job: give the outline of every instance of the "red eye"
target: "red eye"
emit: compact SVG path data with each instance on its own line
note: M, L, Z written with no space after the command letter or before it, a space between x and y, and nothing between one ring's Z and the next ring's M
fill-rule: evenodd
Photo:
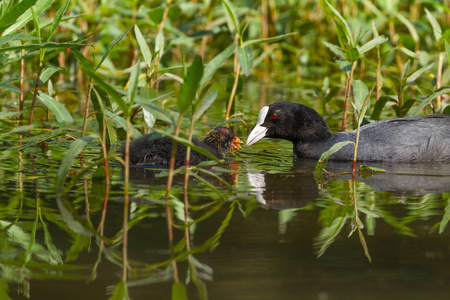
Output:
M271 119L276 119L277 118L277 114L273 114L271 117Z

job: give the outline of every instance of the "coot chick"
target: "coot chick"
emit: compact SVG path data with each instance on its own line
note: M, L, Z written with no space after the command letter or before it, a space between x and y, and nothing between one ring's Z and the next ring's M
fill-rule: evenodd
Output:
M379 121L361 127L357 157L358 161L418 162L437 161L450 161L450 115L424 115L426 116L398 118ZM251 145L264 137L283 139L293 142L293 153L299 157L318 158L333 145L339 142L356 140L356 130L345 132L331 133L324 119L314 110L302 104L283 102L276 102L261 109L258 116L257 123L247 139L247 145ZM330 160L353 160L354 146L350 144L330 156Z
M152 134L148 134L131 143L130 148L130 165L148 165L169 166L173 141L170 137L162 137L156 138ZM207 133L202 140L192 139L194 144L203 148L219 159L223 159L228 151L233 150L239 150L241 147L240 143L244 143L235 135L233 131L225 127L216 127ZM180 166L186 164L186 155L187 147L178 142L175 160L175 166ZM198 164L203 161L210 160L207 157L191 149L190 161L190 165Z

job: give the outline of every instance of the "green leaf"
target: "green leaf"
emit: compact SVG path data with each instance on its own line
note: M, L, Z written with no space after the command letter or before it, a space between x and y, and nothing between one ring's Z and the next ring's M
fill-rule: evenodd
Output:
M9 26L13 25L16 20L21 16L30 8L34 5L36 4L37 0L24 0L19 3L11 10L3 14L1 18L0 19L0 35Z
M337 45L332 44L327 42L323 42L324 45L328 48L336 55L340 58L338 59L345 59L345 54L342 48Z
M31 9L24 11L26 12L20 15L20 16L15 23L10 26L5 30L4 31L3 36L4 36L16 31L17 29L25 27L26 24L33 18ZM30 8L32 7L35 15L37 17L52 4L54 0L38 0L31 5ZM33 1L29 0L25 1L25 0L21 2L26 2L27 6L33 2Z
M445 40L445 47L447 55L447 58L450 65L450 46L447 40Z
M79 256L79 255L83 250L89 246L90 242L90 237L86 235L78 233L75 236L75 238L72 242L72 244L70 248L66 253L66 257L65 262L67 263L76 260Z
M94 71L93 66L81 52L75 49L72 49L72 53L74 54L76 58L83 70L87 70L89 72L93 73Z
M206 97L204 97L202 101L197 104L198 108L196 108L194 114L193 118L194 120L198 120L209 107L215 100L217 97L218 93L217 89L215 89L209 93Z
M447 200L447 204L445 207L445 212L442 218L442 221L440 222L439 231L440 235L444 231L450 219L450 200Z
M192 103L196 96L199 86L200 81L203 75L203 67L202 58L199 56L197 56L192 64L189 68L186 76L182 85L178 96L177 107L181 115L184 114L189 107Z
M0 82L0 90L7 90L20 94L22 94L22 91L17 87L8 83L9 82L12 80L9 80L7 81Z
M130 106L133 105L138 88L138 83L140 72L140 59L138 59L136 63L132 69L132 71L129 78L129 84L127 90L128 105Z
M436 19L430 12L426 7L425 10L428 19L432 27L434 36L436 40L438 43L442 35L442 31L441 27Z
M63 16L65 13L67 9L69 4L70 4L70 0L66 0L66 1L56 13L53 19L53 20L49 33L47 40L48 41L49 41L59 25L61 21Z
M431 101L435 99L435 98L444 94L450 94L450 87L443 87L424 100L422 100L420 104L412 109L408 112L408 116L418 116L423 109L428 105L432 102Z
M57 72L59 72L66 73L66 69L62 67L53 66L49 65L50 66L46 66L41 73L41 75L39 79L40 80L40 84L44 84L51 76Z
M345 60L336 60L336 64L337 64L339 68L347 74L347 76L350 76L350 72L351 72L352 65L349 61Z
M403 67L400 78L400 82L403 84L405 84L407 79L407 77L406 77L409 71L410 67L410 60L408 60Z
M289 33L271 37L260 39L258 39L248 40L243 43L242 46L244 48L251 45L258 44L268 43L277 42L282 40L290 36L297 35L297 32L293 32Z
M349 144L351 144L355 145L353 142L349 141L343 141L345 142L340 142L335 144L328 150L322 154L315 167L314 175L317 177L321 175L322 174L322 170L326 165L331 155L335 153L345 146Z
M236 45L233 43L220 53L211 60L208 65L205 66L203 75L200 81L199 87L202 88L205 83L210 80L219 67L220 68L223 64L231 55L234 51Z
M396 48L398 49L408 56L412 58L419 58L419 55L421 54L412 51L404 47L398 47L400 48Z
M127 128L127 124L126 119L122 117L107 110L104 110L105 114L108 118L108 123L114 121L117 128L118 127L123 128L126 132ZM142 135L134 126L130 124L131 136L134 140L135 139L142 137Z
M345 35L346 35L348 44L352 46L354 45L352 34L352 32L348 24L341 14L327 1L325 0L325 1L333 13L338 19L343 26L345 28L343 28Z
M230 20L234 28L234 30L236 33L236 34L240 35L240 28L239 21L230 2L227 0L222 0L222 3L225 8L227 12L227 19Z
M156 119L161 120L167 123L171 126L175 126L175 122L173 117L168 113L154 104L156 99L155 99L151 102L148 100L140 97L136 97L135 102L140 105L154 115Z
M91 90L91 99L94 109L97 113L95 114L98 125L99 131L103 136L104 126L106 126L106 130L105 134L106 144L107 148L109 148L111 144L117 143L117 136L115 122L112 120L106 123L105 110L112 110L111 103L109 102L108 95L99 87L93 87Z
M42 42L44 43L36 44L28 44L17 46L8 47L0 48L0 52L4 52L9 51L27 49L58 49L56 48L62 49L60 48L65 49L73 47L82 47L89 46L88 44L72 43L64 43L46 42Z
M128 290L126 282L122 281L121 281L115 286L114 291L112 296L107 299L109 300L129 300L130 298L128 294Z
M352 48L346 51L346 52L348 60L352 63L356 61L360 58L359 56L359 52L357 48Z
M0 299L7 300L11 300L11 299L8 294L9 290L9 287L7 282L2 279L0 279Z
M419 42L419 35L413 23L399 12L394 11L395 16L406 26L413 39L416 43Z
M172 299L175 300L188 300L187 292L186 289L185 285L179 282L174 282L172 285Z
M163 30L162 30L158 32L158 33L155 40L155 54L158 58L158 62L160 61L164 51L164 34Z
M54 98L42 92L38 92L37 98L49 109L54 113L58 122L63 123L73 123L73 119L71 115L67 110L63 104L59 102Z
M88 143L94 139L94 137L90 137L86 137L80 138L72 142L69 148L66 152L62 160L56 176L55 185L55 189L58 193L61 189L67 176L75 158L83 149Z
M250 47L244 47L246 48L238 47L237 50L237 55L239 63L245 75L248 76L250 73L253 66L253 55Z
M407 78L407 83L411 83L413 82L425 72L433 67L434 63L432 63L426 66L421 68L413 73L409 76Z
M353 80L352 87L353 85L354 104L355 108L358 112L358 115L361 111L361 109L366 98L369 93L368 87L367 86L363 81L359 80Z
M110 84L105 81L98 75L94 72L88 70L84 70L86 74L100 86L111 98L120 108L126 117L129 113L129 107L127 103L123 100L122 95L113 88Z
M152 56L151 51L149 47L147 42L141 32L137 24L135 26L135 34L141 53L144 59L144 61L147 65L147 67L150 67L152 60Z
M119 42L133 27L132 25L131 27L130 27L120 35L118 36L109 44L108 45L104 54L99 62L95 68L96 71L101 65L106 58L107 56L114 48Z
M388 40L388 38L384 36L378 36L371 40L366 43L360 47L358 49L360 55L365 53L378 46L382 44Z

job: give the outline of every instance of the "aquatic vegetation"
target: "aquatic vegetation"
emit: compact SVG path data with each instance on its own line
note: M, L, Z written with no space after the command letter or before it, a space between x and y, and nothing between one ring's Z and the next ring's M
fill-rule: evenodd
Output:
M284 144L244 150L235 154L234 160L220 165L217 161L175 168L173 159L169 170L130 169L128 154L122 159L121 148L129 149L130 141L150 131L166 136L188 148L202 152L192 141L192 136L220 125L230 127L242 138L246 135L246 124L253 125L260 107L275 101L306 102L320 112L334 128L346 128L389 117L449 112L450 74L449 9L445 2L402 1L263 1L259 3L228 1L170 1L142 3L138 1L102 1L5 0L0 3L0 191L5 200L1 205L2 261L3 278L0 282L0 298L8 299L8 283L18 283L23 297L30 298L30 280L51 278L95 279L106 261L122 274L111 278L115 288L107 287L112 299L131 298L129 289L154 282L170 281L172 299L187 299L192 285L201 299L208 299L207 283L212 277L212 269L203 261L202 252L215 250L238 215L248 216L262 205L274 209L286 207L277 200L268 183L292 185L308 173L307 205L280 212L280 233L287 232L297 213L319 210L318 254L322 256L350 220L354 220L350 232L360 231L364 222L370 235L381 218L403 235L419 235L410 224L415 221L433 217L434 229L444 233L449 218L448 190L430 189L431 195L414 198L405 204L408 213L400 217L391 212L389 205L399 199L394 195L375 192L365 184L352 182L353 199L348 197L348 181L333 178L318 191L312 180L313 166L296 171ZM137 258L130 255L138 240L155 253ZM140 229L145 229L150 236L135 238ZM256 186L260 179L266 186Z

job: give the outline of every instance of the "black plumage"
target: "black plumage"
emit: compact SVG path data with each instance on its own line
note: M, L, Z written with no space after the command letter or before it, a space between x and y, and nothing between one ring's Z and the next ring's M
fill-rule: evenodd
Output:
M172 139L168 137L161 137L155 134L148 134L130 143L130 165L146 165L169 166L173 143ZM208 132L201 140L193 139L192 141L195 145L199 146L208 151L216 157L220 159L224 158L227 152L231 150L239 150L241 141L231 129L219 126ZM175 166L186 165L186 157L187 147L178 142L175 158ZM189 165L194 165L209 159L209 158L191 149Z
M418 162L435 161L450 161L450 115L424 115L426 116L398 118L379 121L361 127L357 156L357 160L362 161ZM285 139L293 142L293 152L299 157L317 158L336 143L346 141L356 142L356 130L345 132L331 133L324 119L313 109L301 104L285 102L276 102L261 109L256 126L249 135L246 145L250 145L264 137ZM330 157L331 160L353 160L354 146L347 145Z

